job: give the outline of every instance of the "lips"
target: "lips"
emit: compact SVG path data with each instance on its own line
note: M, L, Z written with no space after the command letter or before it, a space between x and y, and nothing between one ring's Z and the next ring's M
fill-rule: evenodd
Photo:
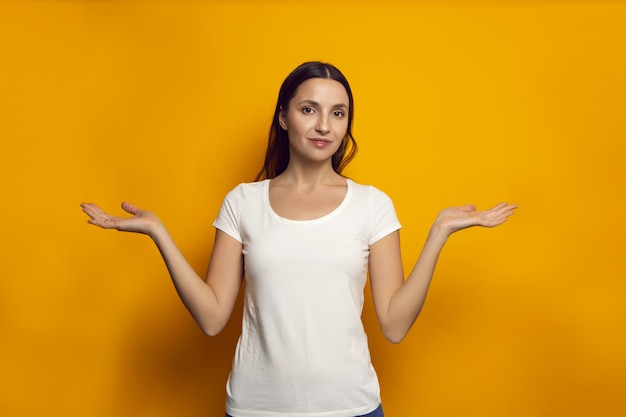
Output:
M308 139L316 145L316 146L323 147L328 145L332 143L332 141L328 139L322 138L310 138Z

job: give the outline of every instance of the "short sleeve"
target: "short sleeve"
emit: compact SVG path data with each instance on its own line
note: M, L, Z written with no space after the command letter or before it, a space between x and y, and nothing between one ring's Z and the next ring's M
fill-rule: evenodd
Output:
M240 228L241 224L240 219L240 215L243 203L243 186L239 185L227 194L223 202L217 217L213 224L214 227L224 232L240 242L243 242L242 235Z
M370 202L372 213L372 229L369 244L371 245L382 238L395 231L400 229L401 225L397 217L393 203L388 195L374 187L370 187Z

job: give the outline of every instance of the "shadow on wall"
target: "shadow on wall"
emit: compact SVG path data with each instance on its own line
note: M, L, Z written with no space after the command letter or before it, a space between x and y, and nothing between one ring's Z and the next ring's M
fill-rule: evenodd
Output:
M214 337L205 336L178 299L179 308L156 309L150 314L139 314L128 327L127 333L120 357L120 368L115 397L120 402L113 407L119 411L118 416L135 416L140 415L161 416L193 416L224 415L225 387L237 341L241 331L242 303L243 298L240 294L231 319L221 334Z

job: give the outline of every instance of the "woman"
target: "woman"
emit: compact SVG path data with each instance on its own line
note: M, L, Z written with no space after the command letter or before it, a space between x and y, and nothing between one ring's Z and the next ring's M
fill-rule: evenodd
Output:
M157 217L126 202L121 207L133 217L125 218L111 216L93 204L82 204L90 223L103 228L148 234L158 246L182 301L207 335L215 335L222 330L231 314L243 279L245 288L243 325L227 387L226 413L234 417L259 416L382 416L378 382L372 365L361 319L364 287L368 270L377 317L385 337L393 343L399 343L406 335L422 308L438 257L448 237L456 231L472 226L492 227L503 223L517 207L504 203L484 211L478 211L471 205L443 210L435 220L418 261L405 282L400 252L399 225L391 200L376 188L358 184L341 175L342 170L354 156L356 145L351 130L354 109L352 93L347 81L338 69L327 63L307 62L295 69L281 86L270 134L265 163L257 182L239 185L227 195L215 223L216 236L206 278L202 280L189 265Z

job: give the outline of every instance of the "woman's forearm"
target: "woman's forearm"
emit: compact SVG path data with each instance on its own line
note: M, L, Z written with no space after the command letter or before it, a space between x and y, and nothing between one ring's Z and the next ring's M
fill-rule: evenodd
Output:
M140 209L128 202L122 202L122 209L133 216L123 217L112 216L93 203L82 203L81 207L90 218L88 223L106 229L112 229L124 232L140 233L150 236L157 246L164 260L178 294L186 307L204 332L209 335L214 335L220 332L228 320L233 308L240 288L243 270L242 244L233 238L218 230L216 236L206 281L202 280L185 259L162 223L152 212Z
M389 300L387 304L381 302L385 307L380 308L383 312L378 315L385 335L390 341L397 343L404 338L419 314L424 304L426 297L440 253L450 235L460 230L475 226L494 227L504 223L514 212L517 207L515 204L500 203L489 209L482 211L477 211L475 206L470 204L464 206L447 208L441 211L430 230L427 240L415 266L405 281L395 273L396 278L389 280L392 294L389 298L384 297L385 291L381 290L383 300ZM381 258L395 258L392 256L376 256L376 275L385 276L385 269L398 270L393 264L398 261L385 261ZM379 283L381 278L376 278Z
M419 315L424 304L432 279L439 256L448 238L448 234L435 223L431 229L420 255L410 274L391 299L389 305L387 319L388 326L385 332L386 337L395 344L402 341Z
M179 297L205 334L214 335L220 332L228 319L223 310L214 291L209 284L200 277L187 261L163 225L159 223L154 228L150 235L158 248L164 260Z

